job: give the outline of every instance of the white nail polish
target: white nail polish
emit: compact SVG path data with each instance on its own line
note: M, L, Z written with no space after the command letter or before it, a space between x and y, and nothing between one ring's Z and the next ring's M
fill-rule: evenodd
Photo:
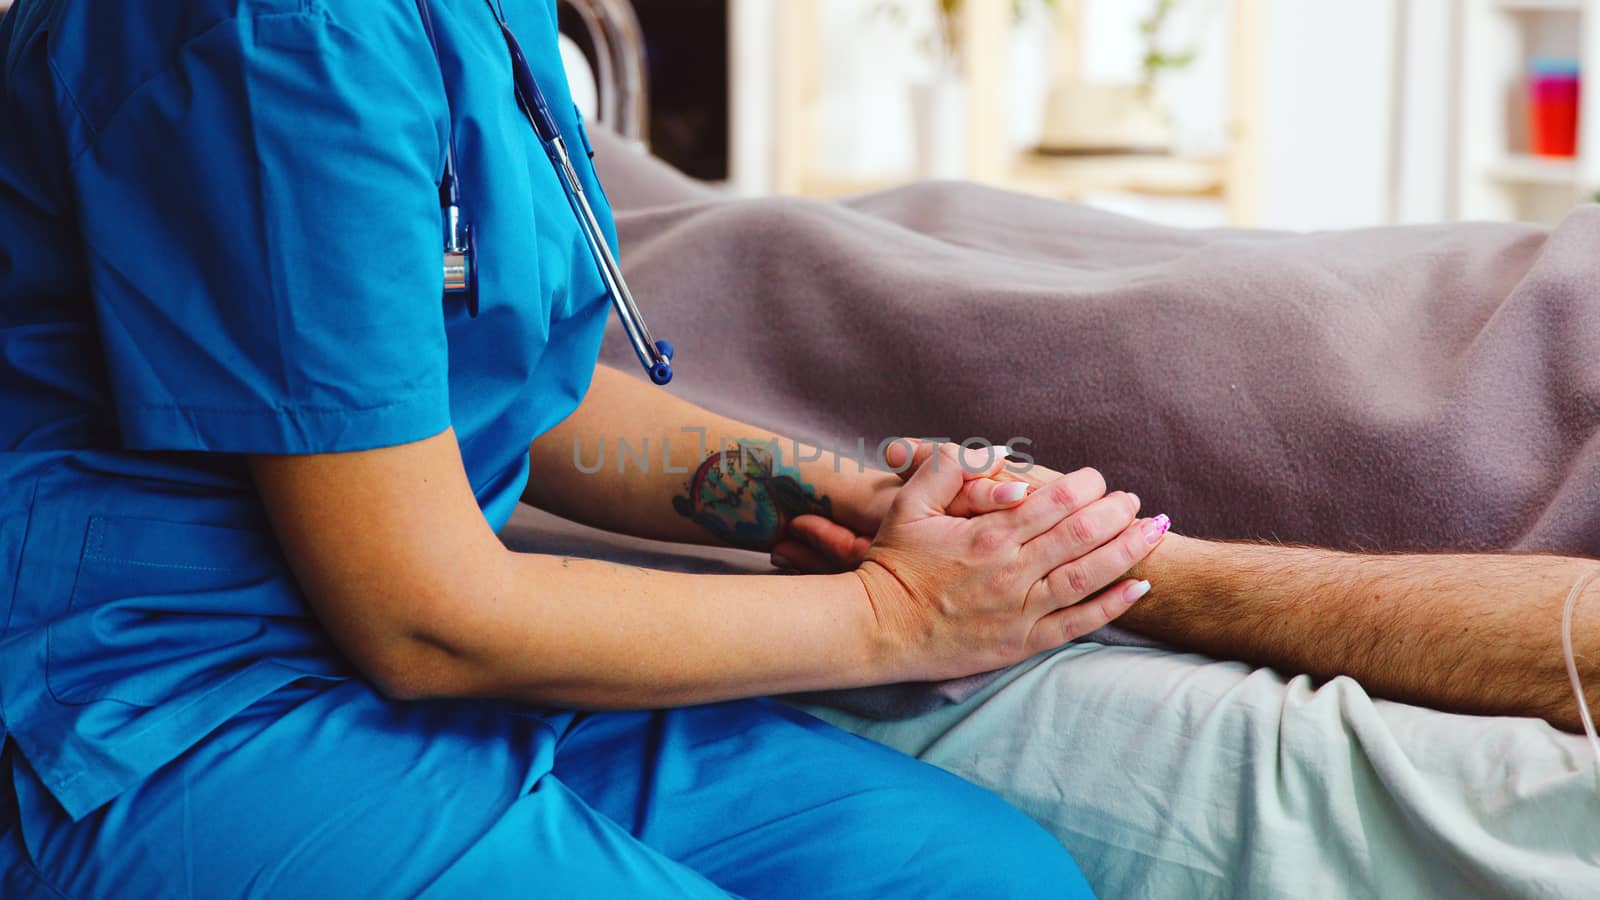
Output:
M984 474L992 470L993 457L987 450L980 448L964 448L962 451L963 467L969 474Z
M1028 485L1018 482L1010 482L997 486L994 494L996 501L1002 504L1010 504L1020 501L1026 494Z
M1151 583L1147 580L1142 580L1133 585L1127 592L1127 603L1131 605L1149 593L1152 587Z

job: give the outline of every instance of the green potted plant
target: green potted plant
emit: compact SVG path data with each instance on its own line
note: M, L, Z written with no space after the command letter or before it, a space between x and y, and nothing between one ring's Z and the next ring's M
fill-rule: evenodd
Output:
M1167 73L1180 71L1193 63L1198 51L1192 46L1179 50L1169 49L1167 34L1172 17L1181 5L1182 0L1157 0L1150 14L1139 23L1139 30L1144 45L1141 66L1142 75L1141 86L1148 96L1153 94L1161 77Z

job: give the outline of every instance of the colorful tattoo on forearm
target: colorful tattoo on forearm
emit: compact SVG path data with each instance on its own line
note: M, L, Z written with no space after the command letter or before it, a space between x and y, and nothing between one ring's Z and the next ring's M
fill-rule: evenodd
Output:
M831 500L805 481L796 467L784 464L777 443L739 440L732 447L711 453L689 477L684 494L673 498L674 509L725 542L745 549L768 550L776 543L791 519L804 514L831 515Z

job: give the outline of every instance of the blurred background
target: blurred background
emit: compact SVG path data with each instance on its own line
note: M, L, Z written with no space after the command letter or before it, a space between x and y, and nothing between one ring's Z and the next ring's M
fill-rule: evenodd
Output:
M1583 75L1600 67L1600 0L559 0L575 94L582 106L693 176L751 195L780 193L827 197L877 189L919 178L961 178L1055 198L1075 200L1175 225L1316 229L1490 218L1553 223L1600 191L1600 91L1582 92Z
M573 36L572 54L599 61L584 20L636 14L649 90L636 129L654 152L693 175L750 195L785 193L825 197L881 188L918 178L964 178L1185 226L1231 225L1313 229L1486 218L1554 222L1600 190L1600 110L1579 89L1600 48L1600 0L631 0L563 2L564 30ZM595 113L597 85L580 71L575 93Z

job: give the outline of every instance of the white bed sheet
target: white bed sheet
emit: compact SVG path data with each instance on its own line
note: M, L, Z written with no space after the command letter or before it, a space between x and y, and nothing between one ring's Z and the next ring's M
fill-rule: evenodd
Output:
M1193 655L1138 648L1079 644L1029 662L965 703L902 722L877 722L826 709L807 708L845 728L943 767L1001 793L1056 834L1073 852L1098 892L1104 897L1600 897L1600 785L1587 742L1535 720L1458 716L1369 698L1356 682L1343 678L1324 683Z

